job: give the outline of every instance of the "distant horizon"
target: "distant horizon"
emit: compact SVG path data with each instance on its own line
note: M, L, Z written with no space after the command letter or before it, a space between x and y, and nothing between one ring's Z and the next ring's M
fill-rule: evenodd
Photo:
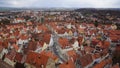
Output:
M1 7L0 5L0 8L14 8L23 9L21 8L26 9L120 9L120 8L99 8L87 7Z
M46 0L0 0L0 7L4 7L15 8L120 8L120 3L119 5L120 1L120 0L59 0L53 1L55 0L48 0L50 1Z

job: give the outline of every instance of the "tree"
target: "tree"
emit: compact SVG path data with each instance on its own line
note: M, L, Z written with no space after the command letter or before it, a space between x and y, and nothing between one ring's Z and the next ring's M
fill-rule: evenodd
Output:
M96 28L97 26L98 28L98 22L96 20L94 24Z
M1 23L6 24L10 24L10 20L8 19L2 19L0 22Z

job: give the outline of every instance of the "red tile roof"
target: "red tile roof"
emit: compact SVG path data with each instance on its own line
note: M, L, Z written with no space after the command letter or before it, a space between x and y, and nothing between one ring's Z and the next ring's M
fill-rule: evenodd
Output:
M43 30L44 32L48 31L48 28L44 25L40 25L39 27L38 25L38 30Z
M51 34L46 34L46 32L43 36L42 42L44 42L48 44L49 44L51 36Z
M103 48L109 48L110 44L110 42L108 41L104 41L103 46Z
M107 64L112 64L112 58L109 58L106 60Z
M27 25L32 25L32 22L27 22Z
M32 51L36 50L37 46L37 42L33 41L30 41L27 48L28 50L32 50Z
M85 52L91 53L91 52L95 49L89 46L84 46Z
M26 60L26 63L33 64L34 64L36 59L35 59L38 55L39 57L39 54L34 52L28 52Z
M42 64L44 67L45 68L46 65L49 57L45 55L42 53L38 54L40 53L30 52L27 54L27 57L26 62L33 65L38 68L41 67Z
M14 47L17 52L19 48L17 44L13 44L12 46Z
M92 59L95 60L93 59L97 59L101 57L100 53L96 53L92 55Z
M22 34L20 37L21 40L25 40L29 38L27 37L29 36Z
M43 54L54 60L56 60L58 57L51 52L52 51L46 52L47 51L42 51L41 54Z
M80 56L80 61L83 68L89 64L93 61L92 59L92 55L91 54L87 54L85 55L81 57Z
M15 59L14 58L16 55L16 51L14 50L12 50L8 53L7 53L5 57L11 60L11 61Z
M36 57L36 67L40 67L42 64L44 67L45 68L48 61L49 57L43 54L38 54L40 55Z
M65 33L65 29L64 28L60 28L58 29L57 27L56 32L59 34L64 34Z
M94 39L92 39L92 43L93 45L97 45L99 41L100 40Z
M8 39L10 43L11 42L16 43L17 39L15 38L11 38L13 39Z
M14 60L18 62L21 63L23 56L22 54L18 53L16 53L16 55L14 59L16 59Z
M82 44L83 37L78 37L79 46L80 45Z
M76 52L73 50L71 50L67 52L68 56L71 58L72 57L74 61L76 60L77 56Z
M106 41L100 41L98 44L99 47L104 48L108 48L110 46L110 42Z
M109 32L110 39L113 41L115 41L120 40L120 35L119 37L120 33L120 30L111 30L107 31Z
M75 68L75 65L73 61L72 60L68 60L68 62L66 63L61 64L60 63L59 68Z
M105 65L110 64L112 63L112 59L110 58L103 60L99 63L94 66L93 68L104 68Z
M2 44L3 47L6 48L8 47L8 40L4 40Z
M94 66L93 68L105 68L103 67L107 64L105 60L102 61Z
M62 48L65 48L66 46L70 46L68 39L64 38L59 38L58 42L59 42Z

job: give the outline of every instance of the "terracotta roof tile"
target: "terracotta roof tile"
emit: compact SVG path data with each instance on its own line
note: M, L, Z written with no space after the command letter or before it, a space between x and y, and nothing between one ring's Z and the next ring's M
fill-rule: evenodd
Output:
M32 22L27 22L27 25L32 25Z
M12 46L14 47L17 52L19 48L17 44L13 44Z
M86 55L86 54L85 50L81 50L79 51L83 54L81 55Z
M9 42L16 43L17 39L15 38L11 38L13 39L9 39Z
M26 62L31 64L38 68L41 67L42 64L44 67L45 68L46 65L49 57L45 55L42 53L38 54L40 53L30 52L29 52L27 56L27 58Z
M100 53L96 53L92 55L93 60L96 59L100 58L101 57Z
M4 40L2 44L3 47L6 48L8 47L8 41L6 40Z
M8 53L7 53L5 57L11 60L14 60L14 58L16 55L16 51L14 50L12 50Z
M93 60L92 59L92 55L91 54L87 54L85 55L81 57L80 56L80 60L82 67L84 67L91 63Z
M84 46L85 50L85 52L90 53L95 49L93 48L92 48L89 46Z
M58 42L59 42L62 48L65 48L66 46L70 46L70 44L68 40L69 39L63 38L59 38Z
M117 42L119 37L115 35L111 35L113 36L110 36L111 41L113 42Z
M39 67L42 65L45 67L43 68L45 68L49 57L43 54L39 54L39 55L40 56L36 57L36 66Z
M27 37L29 36L22 34L20 37L21 40L25 40L29 38Z
M63 28L58 28L60 29L56 29L56 32L59 34L64 34L65 33L65 29Z
M79 46L80 45L82 44L83 37L78 37Z
M107 64L112 64L112 58L109 58L106 60Z
M39 27L38 25L38 30L43 30L44 32L48 31L48 28L44 25L40 25Z
M60 65L59 64L59 68L75 68L75 66L74 62L71 61L73 60L68 60L68 62L66 63L64 63Z
M33 52L28 52L26 60L26 63L33 64L35 63L35 58L40 54Z
M67 52L68 56L73 58L74 62L77 58L77 55L75 51L73 50Z
M16 53L16 55L14 59L18 62L21 63L23 56L22 54L18 53Z
M110 42L106 41L104 41L103 48L108 48L110 46Z
M47 52L47 55L45 55L53 59L54 60L56 60L58 57L51 52Z
M100 40L96 39L92 39L92 42L95 44L97 44L101 46L102 44L102 42Z
M43 37L42 41L43 40L42 42L47 42L45 43L49 44L51 36L50 34L44 34Z
M94 66L93 68L105 68L103 67L107 64L105 60L102 61Z
M103 55L104 56L108 54L108 49L103 49L102 53Z
M108 48L110 46L110 42L106 41L100 41L98 44L99 47L104 48Z

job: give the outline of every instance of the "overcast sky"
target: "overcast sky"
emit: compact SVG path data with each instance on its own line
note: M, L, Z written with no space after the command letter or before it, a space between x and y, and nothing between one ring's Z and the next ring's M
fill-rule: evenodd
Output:
M120 0L0 0L0 7L18 7L18 8L22 7L26 7L31 8L29 7L35 8L33 7L40 8L46 8L57 7L72 8L120 8L120 3L119 5L120 1Z

